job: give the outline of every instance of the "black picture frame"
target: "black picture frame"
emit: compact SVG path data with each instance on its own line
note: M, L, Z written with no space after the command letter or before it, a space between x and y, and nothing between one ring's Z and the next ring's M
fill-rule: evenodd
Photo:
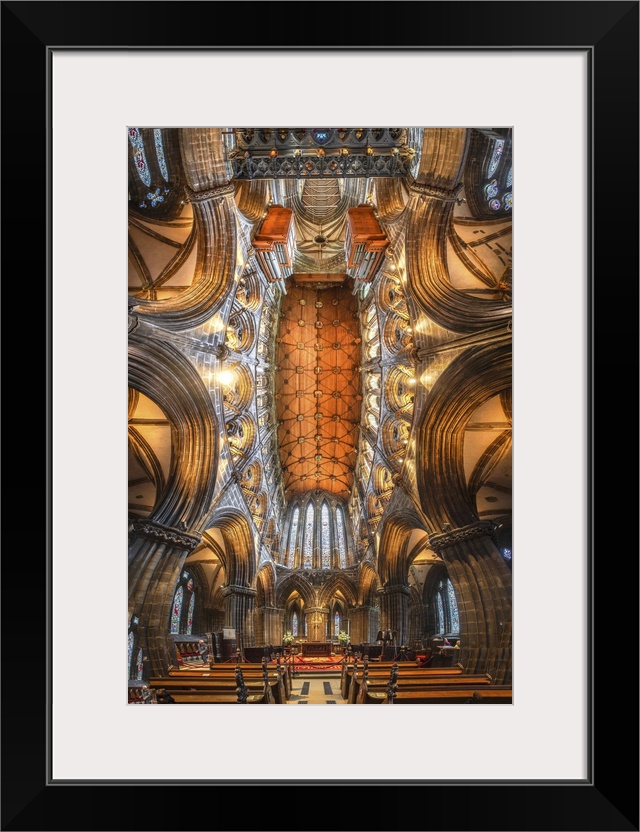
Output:
M336 829L539 830L543 832L621 832L638 829L637 552L637 499L627 514L628 484L621 485L622 459L628 458L637 429L637 371L627 339L638 331L638 2L419 2L388 3L330 3L161 2L1 2L3 55L5 276L14 272L13 242L26 234L20 203L29 202L29 230L42 246L29 252L29 302L41 302L44 343L37 351L22 322L26 357L47 361L47 402L33 435L42 436L42 422L48 425L41 455L46 461L44 500L31 510L43 518L41 558L31 529L28 581L29 614L24 615L24 595L15 592L16 558L11 550L4 557L3 700L2 830L157 830L225 828L242 829ZM590 695L589 776L585 782L379 782L348 780L323 789L324 782L270 780L228 784L140 781L53 783L47 780L52 738L47 734L52 685L41 669L16 676L16 640L40 655L50 647L51 511L50 153L50 57L53 49L267 49L277 47L291 49L586 49L590 57L591 136L589 305L590 329L589 497ZM358 21L358 26L332 28L329 42L313 43L313 37L330 37L316 21L339 10ZM24 168L11 164L16 144L22 157L30 159L30 181L24 182ZM136 28L136 11L145 10L145 29ZM192 26L193 19L212 22L210 26ZM550 680L562 697L562 680ZM624 649L614 641L620 634L627 640ZM473 737L461 754L474 752ZM20 627L10 626L20 613Z

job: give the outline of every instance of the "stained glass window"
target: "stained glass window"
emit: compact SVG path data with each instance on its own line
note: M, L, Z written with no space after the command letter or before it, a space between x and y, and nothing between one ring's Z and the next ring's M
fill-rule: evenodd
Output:
M154 136L156 153L161 173L165 181L168 181L168 174L164 152L162 138L162 130L157 128L154 131Z
M128 673L132 672L131 671L131 662L133 650L134 638L134 633L129 631L128 638Z
M340 631L340 616L338 612L336 612L334 616L334 634L337 636Z
M297 612L294 612L292 616L292 629L291 631L293 635L297 637L298 635L298 617Z
M491 177L493 175L497 168L501 158L505 143L504 140L499 140L495 143L492 156L487 173L487 177Z
M180 622L183 599L183 588L179 587L175 593L171 618L171 626L170 633L179 633Z
M498 192L498 186L497 181L495 178L491 183L487 184L484 189L485 191L485 195L488 200L492 198L497 196Z
M287 565L295 565L295 552L299 521L299 508L297 505L293 512L289 536L288 556Z
M346 538L343 514L342 510L339 506L336 510L337 537L339 553L339 562L340 568L346 568Z
M443 601L442 596L439 591L437 595L437 612L438 624L437 628L438 632L444 632L445 628L445 623Z
M137 664L136 680L142 680L143 670L143 652L141 647L138 652L136 666Z
M303 568L312 568L313 548L314 516L314 507L312 503L309 503L306 511L305 520L305 527L303 549Z
M330 568L331 564L330 532L329 509L327 504L323 503L321 510L321 542L322 564L322 568Z
M188 609L187 624L185 634L190 635L192 634L193 617L195 602L195 593L192 593L190 600Z
M151 177L146 158L143 139L139 129L135 128L129 128L129 139L134 151L134 163L141 180L147 186L151 186Z
M459 615L457 602L454 589L451 580L447 578L447 587L449 608L450 620L450 625L449 632L459 632L460 625L459 624Z

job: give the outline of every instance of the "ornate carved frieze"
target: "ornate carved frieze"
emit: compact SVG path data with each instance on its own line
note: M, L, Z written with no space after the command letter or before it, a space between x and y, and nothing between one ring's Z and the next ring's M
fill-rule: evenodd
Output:
M221 590L221 594L224 598L232 595L236 596L240 595L248 597L255 597L257 594L257 590L246 586L238 585L226 585Z
M379 589L378 592L380 594L387 595L396 594L411 595L411 589L409 586L402 584L397 584L395 585L387 585Z
M429 544L433 551L437 553L444 549L455 546L460 543L469 541L484 537L490 537L494 534L495 528L493 523L486 521L481 521L456 529L451 530L445 526L442 534L430 535L429 540Z
M409 184L409 189L423 196L427 196L439 199L446 202L454 202L461 191L464 183L460 183L451 189L441 188L431 185L420 183L415 181Z
M191 202L203 202L212 199L222 198L235 193L235 187L231 182L227 182L204 191L195 191L187 187L187 191L188 197Z
M194 536L173 528L164 526L153 521L147 520L142 520L133 522L133 532L138 535L159 543L166 543L191 552L201 543L200 537Z

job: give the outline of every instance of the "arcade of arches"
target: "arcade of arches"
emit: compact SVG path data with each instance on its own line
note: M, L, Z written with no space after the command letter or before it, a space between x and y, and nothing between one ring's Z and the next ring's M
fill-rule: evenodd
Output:
M303 642L332 642L342 629L354 644L374 644L381 630L394 632L396 646L416 650L443 636L460 640L460 661L467 673L489 672L500 683L511 683L511 432L512 418L511 257L512 201L511 134L508 129L422 128L277 129L148 127L128 129L129 177L128 360L129 680L165 674L174 660L176 638L235 638L246 649L280 644L287 630ZM369 230L358 238L360 216Z

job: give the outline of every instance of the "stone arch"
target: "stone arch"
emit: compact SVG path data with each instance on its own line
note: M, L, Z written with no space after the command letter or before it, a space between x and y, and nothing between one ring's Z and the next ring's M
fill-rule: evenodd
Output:
M256 602L257 607L276 607L276 572L274 566L270 561L261 567L256 576L256 587L257 591Z
M218 528L223 538L225 551L223 561L227 574L228 584L239 586L251 586L255 573L255 560L253 540L249 524L245 516L232 509L226 509L215 514L207 529Z
M225 403L225 409L236 412L245 410L251 401L254 389L253 379L248 369L242 364L227 365L229 370L234 377L232 382L224 386L223 399Z
M294 573L284 578L278 585L276 592L276 601L278 607L284 608L287 600L293 591L297 591L307 606L311 607L315 607L315 591L311 583L304 576L299 573Z
M357 598L357 591L352 581L347 579L345 575L339 574L331 576L323 585L319 593L318 602L319 606L329 606L332 598L337 592L341 592L349 605L351 606L355 605Z
M254 319L251 313L247 309L242 309L233 313L229 318L226 334L226 345L232 350L236 352L245 353L250 351L254 345L256 337L256 328Z
M158 498L149 519L167 526L196 530L203 523L215 489L215 480L210 473L218 468L218 424L209 393L192 364L170 344L141 336L135 330L129 334L128 365L128 379L130 387L141 392L158 405L172 424L172 447L173 469L162 494Z
M405 508L403 511L386 520L381 530L378 563L378 571L383 584L392 584L403 585L407 583L409 546L411 545L412 534L413 530L420 530L424 533L428 532L424 523L417 513Z
M357 601L359 605L378 606L377 596L377 592L380 586L379 577L372 565L364 563L360 571L358 586L358 597Z
M259 492L262 484L262 466L256 461L245 468L242 474L240 485L243 491L255 494Z
M425 409L416 430L416 459L417 487L423 509L432 527L431 531L439 533L446 522L460 528L476 521L475 506L470 497L466 481L463 456L465 427L474 411L484 402L510 388L512 381L512 346L510 333L505 331L502 336L497 336L493 344L478 347L459 356L443 371L431 390L430 407ZM448 441L441 441L444 435Z
M188 290L176 297L158 301L130 298L131 311L167 329L180 330L193 328L206 323L220 306L233 284L236 265L236 222L233 186L229 184L229 171L226 165L221 128L186 128L180 130L180 149L188 193L192 208L197 237L197 254L192 283Z
M383 339L386 349L392 354L396 355L410 348L413 343L413 337L408 312L405 316L401 316L395 312L388 315L383 328Z

